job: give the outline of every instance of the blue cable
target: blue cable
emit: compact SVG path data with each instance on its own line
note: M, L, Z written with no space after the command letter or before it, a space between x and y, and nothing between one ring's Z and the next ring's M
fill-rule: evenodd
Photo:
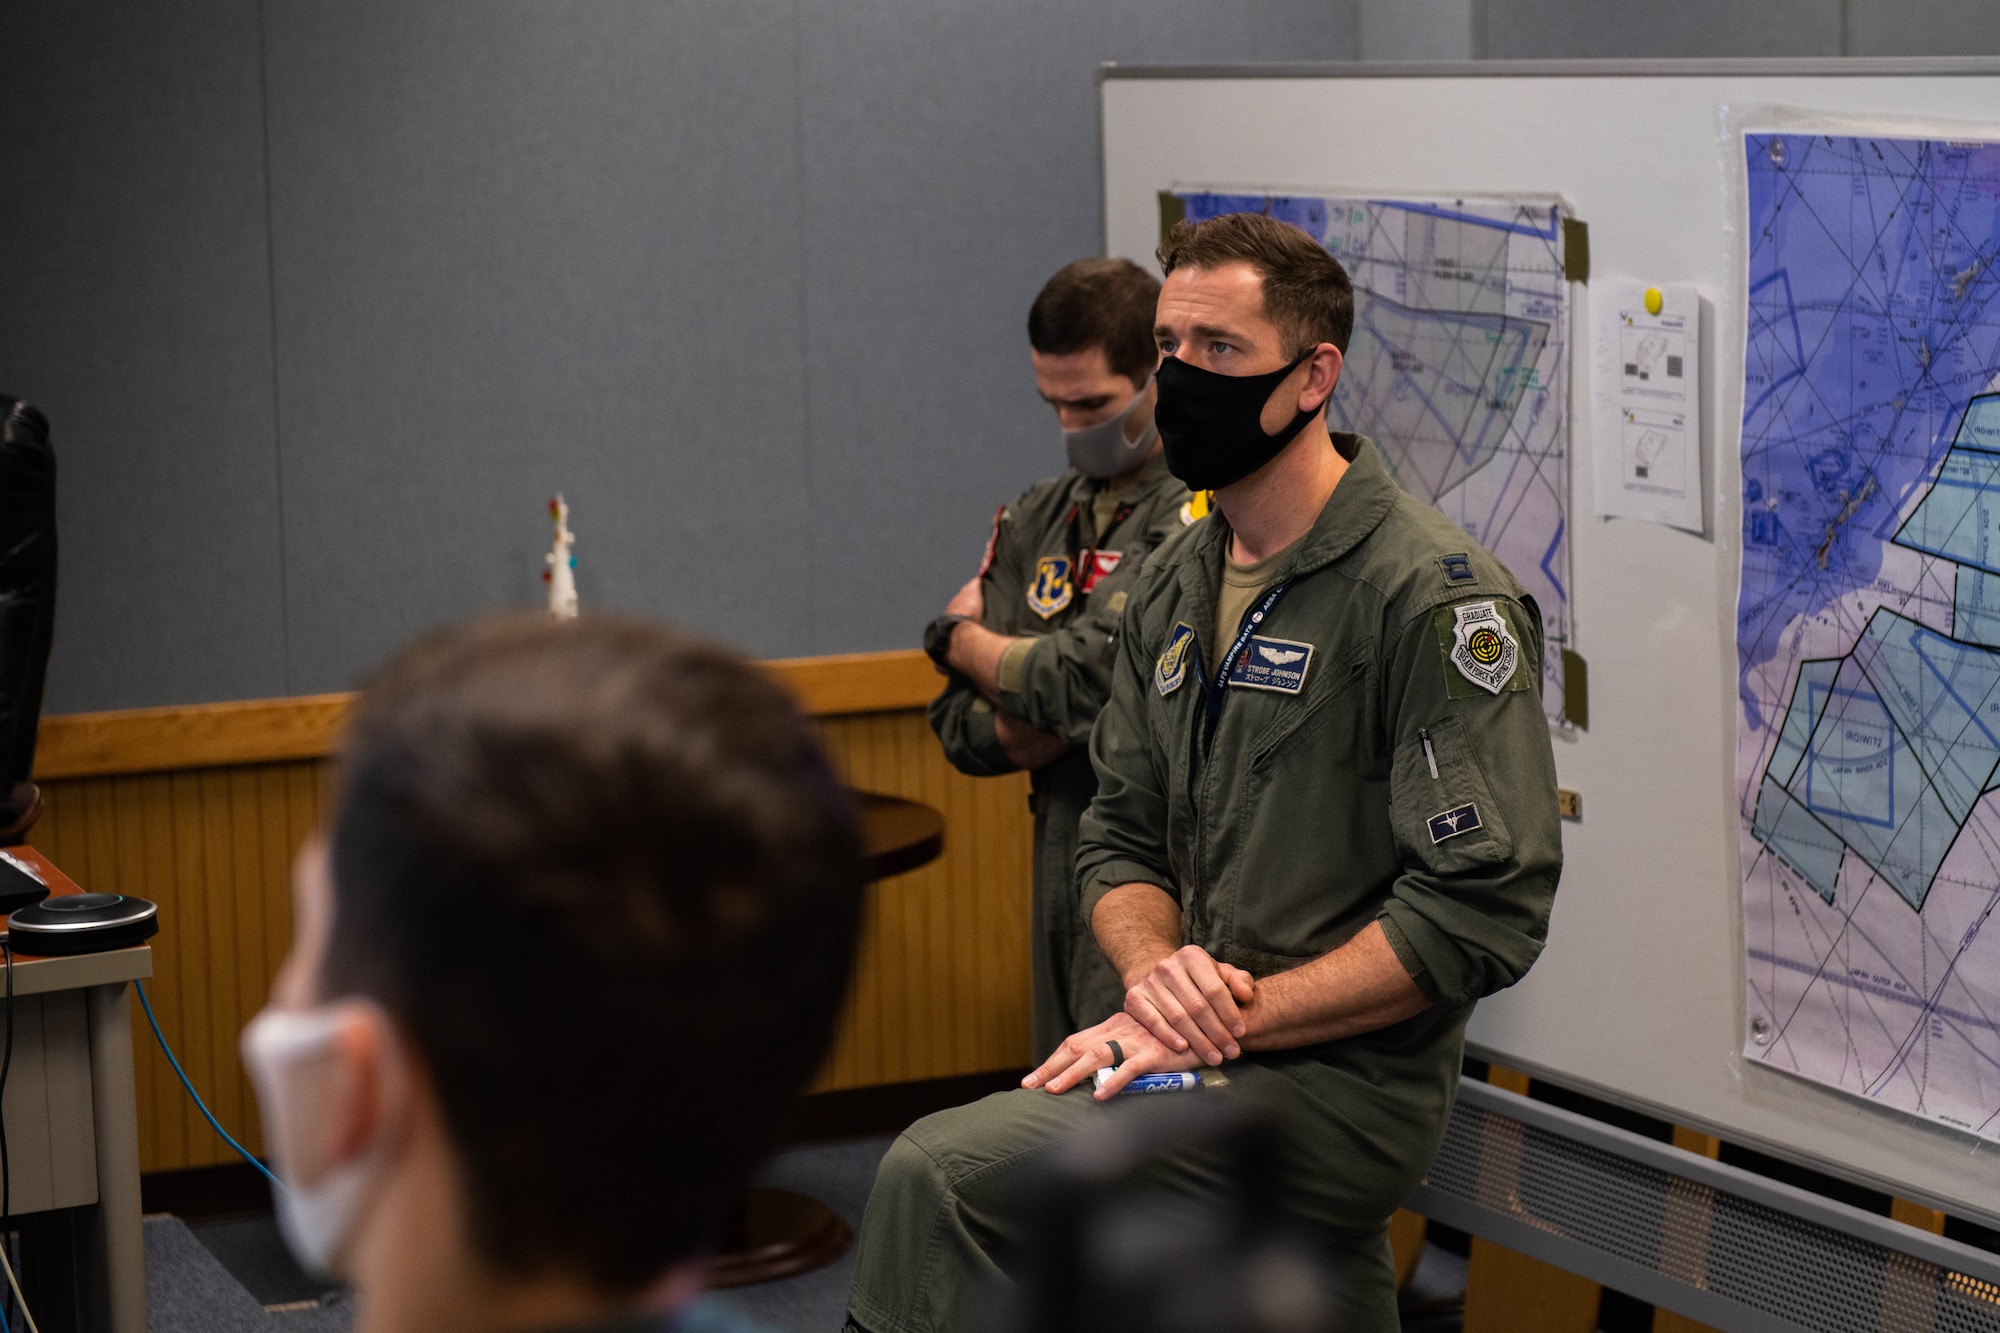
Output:
M134 984L149 1024L164 1054L199 1111L219 1136L242 1158L266 1177L275 1188L284 1189L283 1183L261 1162L240 1145L220 1124L201 1098L168 1045L152 1010L142 982L135 979ZM7 1333L4 1324L4 1316L0 1316L0 1333Z

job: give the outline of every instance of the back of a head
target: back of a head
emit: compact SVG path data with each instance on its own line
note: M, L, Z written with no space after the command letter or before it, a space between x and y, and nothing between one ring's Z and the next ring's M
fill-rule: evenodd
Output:
M1262 277L1265 313L1297 354L1321 343L1331 343L1344 354L1352 332L1354 302L1352 284L1339 261L1302 229L1262 214L1231 213L1197 222L1179 221L1167 233L1155 254L1165 275L1183 267L1210 270L1237 263L1246 264Z
M848 973L859 922L863 870L852 810L805 721L775 683L742 658L659 625L604 617L563 622L528 616L492 619L434 634L403 652L371 682L348 725L332 839L333 927L319 983L325 999L357 994L379 1001L409 1036L433 1084L464 1172L471 1238L485 1260L502 1272L571 1274L607 1291L635 1291L701 1246L824 1055Z
M1157 350L1153 330L1160 284L1141 268L1125 259L1094 258L1075 261L1058 270L1044 285L1030 309L1028 323L1030 346L1044 355L1068 355L1101 346L1110 370L1142 387L1156 366Z

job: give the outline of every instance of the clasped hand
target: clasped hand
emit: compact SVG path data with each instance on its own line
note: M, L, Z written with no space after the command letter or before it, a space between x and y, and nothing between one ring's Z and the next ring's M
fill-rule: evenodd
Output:
M1240 1042L1248 1030L1239 1006L1250 1002L1254 995L1255 981L1247 971L1216 960L1198 946L1186 945L1163 957L1128 989L1124 1010L1170 1051L1192 1054L1211 1066L1242 1056Z
M1038 1068L1023 1079L1023 1086L1061 1094L1101 1069L1115 1067L1115 1072L1094 1095L1100 1101L1116 1095L1132 1078L1145 1073L1180 1072L1241 1057L1240 1041L1248 1029L1240 1008L1254 997L1254 978L1244 970L1215 960L1197 946L1185 946L1161 959L1127 991L1126 1011L1070 1037ZM1111 1041L1118 1042L1123 1061L1114 1061Z
M1093 1095L1099 1102L1113 1097L1134 1078L1145 1073L1180 1072L1198 1068L1203 1062L1191 1053L1171 1051L1127 1013L1117 1013L1104 1022L1071 1036L1039 1067L1022 1080L1024 1089L1044 1088L1053 1095L1067 1092L1103 1068L1114 1068L1114 1073ZM1115 1061L1109 1043L1117 1041L1123 1061Z

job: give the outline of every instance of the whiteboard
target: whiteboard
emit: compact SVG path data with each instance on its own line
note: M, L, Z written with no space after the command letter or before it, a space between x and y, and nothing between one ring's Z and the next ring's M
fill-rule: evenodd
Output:
M1572 558L1576 648L1589 663L1590 730L1556 735L1559 779L1582 794L1582 822L1564 824L1566 864L1545 955L1520 986L1480 1004L1468 1036L1477 1053L1594 1095L1961 1215L2000 1225L2000 1147L1742 1060L1743 952L1734 768L1735 618L1741 526L1739 457L1743 348L1735 226L1740 152L1728 120L1762 107L2000 125L2000 62L1987 60L1535 62L1431 66L1105 68L1101 97L1106 251L1154 266L1161 190L1193 186L1285 187L1322 195L1559 195L1588 226L1592 274L1696 285L1705 299L1703 417L1709 535L1591 516L1588 352L1572 342ZM1575 287L1574 339L1587 337L1587 294Z

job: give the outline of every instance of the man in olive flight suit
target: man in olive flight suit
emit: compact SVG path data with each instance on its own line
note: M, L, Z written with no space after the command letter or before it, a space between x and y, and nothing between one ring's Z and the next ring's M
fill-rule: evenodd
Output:
M1188 491L1166 471L1153 423L1151 375L1158 357L1151 330L1159 284L1130 261L1092 259L1069 264L1048 281L1032 306L1027 326L1039 394L1055 409L1072 467L1035 485L997 515L984 564L926 633L926 647L951 682L930 708L930 721L954 767L978 777L1031 769L1034 816L1032 984L1034 1059L1041 1060L1071 1033L1105 1019L1123 1004L1124 988L1090 935L1073 891L1077 825L1097 786L1086 746L1107 692L1116 628L1139 565L1165 537L1193 519Z
M1318 1237L1340 1295L1345 1333L1385 1333L1398 1327L1386 1222L1428 1168L1448 1118L1473 1002L1520 979L1541 951L1562 862L1553 753L1539 698L1543 644L1538 610L1507 571L1446 519L1398 489L1372 442L1324 426L1352 320L1352 292L1338 263L1304 233L1266 217L1238 214L1174 228L1162 246L1157 419L1170 468L1191 486L1215 488L1215 514L1162 546L1142 572L1123 614L1110 699L1091 739L1100 790L1082 824L1077 882L1097 938L1128 987L1124 1012L1074 1035L1017 1090L918 1121L884 1158L864 1222L849 1321L869 1333L960 1328L984 1281L1009 1273L1035 1242L1028 1188L1041 1151L1118 1112L1103 1103L1139 1073L1223 1067L1229 1086L1192 1095L1264 1095L1290 1111L1281 1207ZM1167 1159L1158 1183L1195 1199L1213 1199L1223 1185L1209 1156L1187 1151ZM1115 1070L1093 1097L1092 1074Z

